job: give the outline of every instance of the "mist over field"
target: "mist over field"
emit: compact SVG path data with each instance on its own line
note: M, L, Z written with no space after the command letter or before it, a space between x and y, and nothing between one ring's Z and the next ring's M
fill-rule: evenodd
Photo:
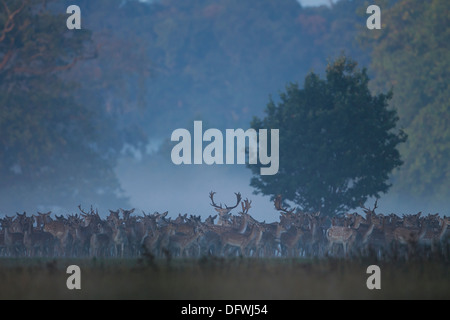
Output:
M272 202L268 196L257 195L253 194L253 189L248 185L252 174L243 166L222 165L210 166L205 165L197 166L191 165L177 166L170 163L160 166L153 166L135 159L129 159L121 161L117 168L117 173L126 194L130 199L131 206L138 209L136 214L141 214L141 210L147 213L170 211L168 216L175 218L178 214L199 215L204 219L210 215L218 214L210 204L209 191L217 192L216 198L221 202L229 206L234 205L235 199L234 192L240 192L244 198L249 198L252 202L251 214L255 219L268 222L279 221L279 214L275 209ZM419 199L409 198L397 199L393 196L387 195L379 198L377 213L389 214L394 213L399 215L406 214L415 214L421 210L424 214L433 213L448 214L448 207L437 204L427 204ZM366 204L369 208L374 206L375 199L369 199ZM361 207L350 212L362 213ZM238 209L234 209L232 213L237 214Z
M342 54L354 59L361 69L367 67L372 93L394 91L390 106L398 111L398 126L408 134L407 142L398 146L403 164L389 173L391 187L386 194L379 192L378 213L412 214L416 212L449 214L450 184L449 93L446 75L449 69L448 40L448 18L436 14L449 6L445 1L390 1L382 10L383 30L368 31L366 27L365 1L327 1L287 0L277 1L201 0L197 1L165 0L157 1L81 0L76 2L82 10L82 30L67 31L65 9L72 1L49 1L47 9L52 18L22 12L15 18L19 24L29 19L28 35L15 28L0 38L0 215L12 215L19 212L53 211L56 215L78 212L77 206L98 208L102 216L118 208L136 208L136 214L168 211L171 217L186 213L206 217L217 214L210 204L209 191L215 191L218 202L229 205L235 201L235 191L252 201L251 215L261 221L278 221L279 216L269 195L255 194L250 182L252 171L244 165L174 165L168 156L175 143L170 141L170 135L177 127L192 130L193 120L202 120L208 128L226 129L249 128L254 117L263 118L270 99L278 103L288 84L294 82L303 88L306 76L314 71L324 79L327 65ZM407 7L418 14L429 23L423 28L397 19ZM284 164L300 150L280 150L280 166ZM6 12L0 11L0 33L8 22ZM414 31L399 39L396 34L410 29ZM370 196L365 206L373 206L375 198ZM408 47L412 43L417 49L413 55ZM13 1L6 1L13 8L18 5ZM40 7L43 1L34 1L33 5ZM348 211L362 213L359 207ZM376 33L386 32L384 39ZM21 39L22 46L12 38Z

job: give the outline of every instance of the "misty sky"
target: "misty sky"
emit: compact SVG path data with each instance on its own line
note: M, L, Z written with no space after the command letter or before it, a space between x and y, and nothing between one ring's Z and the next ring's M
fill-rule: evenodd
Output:
M302 5L303 6L313 6L328 5L330 1L331 0L298 0ZM150 3L154 1L152 0L139 0L142 2L148 2ZM334 3L337 0L333 0ZM124 1L125 3L125 0Z
M302 5L303 6L314 6L327 5L329 4L329 0L298 0Z

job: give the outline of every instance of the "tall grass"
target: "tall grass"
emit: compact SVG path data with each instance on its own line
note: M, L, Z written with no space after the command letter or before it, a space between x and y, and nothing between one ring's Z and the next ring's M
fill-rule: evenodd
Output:
M297 259L248 259L240 258L226 259L209 257L193 260L182 259L162 260L128 259L60 259L56 260L36 259L0 259L0 299L245 299L450 299L450 276L448 263L436 261L425 261L378 263L381 269L381 290L369 290L366 286L366 281L369 275L365 271L371 263L367 261L332 259L311 260ZM75 264L81 267L81 290L68 290L66 286L66 267Z

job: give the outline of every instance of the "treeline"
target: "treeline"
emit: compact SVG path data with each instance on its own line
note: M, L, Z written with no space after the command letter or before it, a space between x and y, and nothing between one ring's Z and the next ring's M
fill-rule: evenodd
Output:
M168 0L146 2L118 0L76 1L82 9L82 31L70 32L65 28L65 10L72 1L5 1L9 10L0 11L0 152L1 200L7 210L20 210L39 205L76 205L81 202L109 207L126 206L114 169L124 150L140 150L143 154L149 140L165 138L168 132L199 119L216 127L248 127L253 116L261 116L271 94L275 96L289 82L302 82L309 71L323 74L328 62L343 52L363 66L369 66L369 74L374 75L373 89L385 91L393 86L394 96L393 103L410 138L401 151L405 164L393 180L396 191L431 199L448 195L448 179L442 172L448 172L448 91L446 80L448 69L448 19L445 0L425 2L417 0L391 1L383 12L383 30L369 34L365 27L365 2L342 0L331 7L303 8L294 0L271 1L205 0L186 1Z

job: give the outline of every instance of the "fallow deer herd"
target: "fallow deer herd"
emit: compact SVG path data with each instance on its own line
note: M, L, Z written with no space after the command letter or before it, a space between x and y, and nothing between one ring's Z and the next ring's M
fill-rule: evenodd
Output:
M424 216L419 213L400 217L394 214L386 215L375 213L377 201L372 209L361 206L365 216L355 213L336 216L329 218L318 213L307 213L294 209L289 210L283 206L281 196L277 196L274 201L275 208L279 213L279 221L270 223L258 221L249 214L252 202L247 199L243 200L240 193L236 193L236 204L232 206L217 205L214 200L215 192L211 192L209 196L217 215L210 216L203 221L200 216L179 214L175 219L167 217L168 212L137 215L133 215L134 210L109 210L109 215L104 220L92 206L88 212L78 205L79 213L51 217L51 212L35 214L28 217L26 213L0 218L0 256L7 257L25 256L30 257L136 257L142 255L154 257L198 257L209 255L228 257L232 256L265 257L310 257L341 256L348 257L372 254L381 259L397 255L407 259L416 254L442 254L448 259L449 247L449 234L447 230L450 219L437 214ZM240 205L240 210L236 216L230 212Z

